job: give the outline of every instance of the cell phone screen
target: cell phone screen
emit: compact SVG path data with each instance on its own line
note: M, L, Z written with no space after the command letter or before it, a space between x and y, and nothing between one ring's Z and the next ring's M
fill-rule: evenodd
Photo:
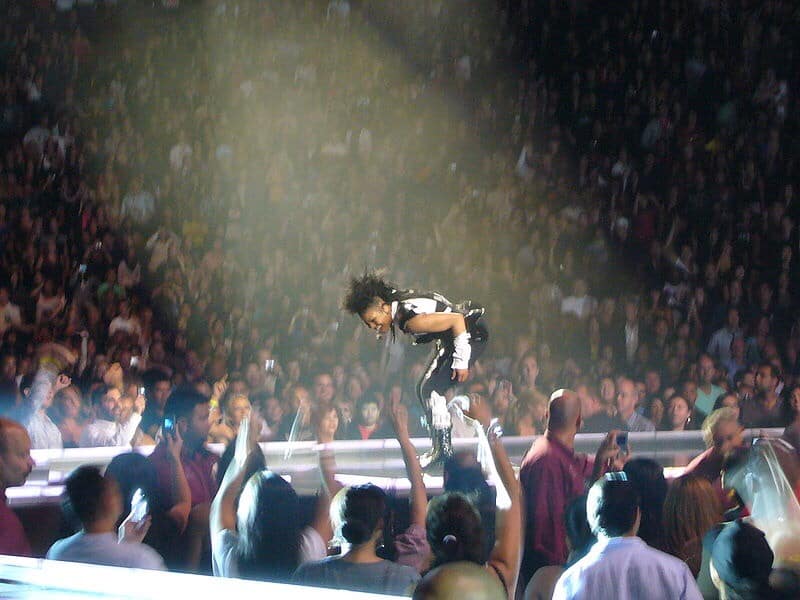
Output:
M617 444L620 449L620 452L627 454L628 452L628 433L624 432L617 435Z
M168 433L172 434L175 430L175 421L173 417L164 417L162 428L162 433L166 435Z

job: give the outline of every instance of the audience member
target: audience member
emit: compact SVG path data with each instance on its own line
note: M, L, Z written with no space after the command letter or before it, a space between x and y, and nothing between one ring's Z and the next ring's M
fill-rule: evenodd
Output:
M590 527L598 539L587 555L565 571L557 583L553 596L554 600L570 598L603 598L700 599L701 595L687 566L677 559L650 547L636 536L640 521L639 498L634 488L626 479L624 474L608 473L591 487L587 501L587 514Z
M331 519L333 523L336 538L341 540L342 554L319 562L310 562L300 565L292 579L295 583L356 591L400 595L409 594L419 580L419 574L415 569L379 558L376 552L378 544L383 540L386 515L385 491L375 485L366 484L341 490L333 500Z
M574 439L581 426L581 406L576 394L570 390L557 390L550 398L548 427L544 435L536 440L523 461L519 476L520 485L525 498L526 514L526 532L520 582L523 589L536 571L543 566L564 564L568 556L564 526L564 512L568 503L583 492L587 478L593 482L605 469L608 462L617 456L619 449L616 444L616 430L609 433L599 447L594 462L588 457L574 453Z
M75 470L66 480L65 493L65 509L77 518L82 529L70 537L57 541L47 552L47 559L133 568L165 570L163 560L152 548L141 543L150 527L150 517L146 516L137 522L131 514L119 527L119 539L117 539L117 521L122 512L122 498L116 482L109 477L104 477L96 467L82 466Z
M689 567L696 578L700 570L702 553L702 539L711 528L722 520L722 509L718 495L708 480L700 475L691 473L675 479L668 490L664 504L664 513L665 551L683 560Z
M21 522L15 513L9 508L6 493L7 488L23 485L30 474L35 464L30 455L31 443L27 431L20 424L5 417L0 417L0 553L10 555L30 556L31 552L30 546Z

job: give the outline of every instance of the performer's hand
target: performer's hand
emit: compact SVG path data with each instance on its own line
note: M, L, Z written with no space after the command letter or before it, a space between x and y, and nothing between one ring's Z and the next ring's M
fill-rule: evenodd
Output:
M458 382L463 382L467 380L469 373L469 369L453 369L452 375L451 379Z

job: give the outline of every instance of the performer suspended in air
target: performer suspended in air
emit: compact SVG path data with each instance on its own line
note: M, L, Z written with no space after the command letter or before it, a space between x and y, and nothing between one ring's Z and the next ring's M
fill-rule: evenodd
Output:
M344 302L345 310L360 317L365 325L377 332L378 339L389 332L394 340L397 329L414 337L414 344L434 342L435 348L429 364L416 388L417 395L426 416L432 440L432 450L419 458L423 469L441 463L452 455L450 415L444 397L447 388L467 380L470 368L483 351L488 340L488 332L482 318L485 309L469 300L455 305L439 293L397 289L377 274L367 273L361 277L351 279Z

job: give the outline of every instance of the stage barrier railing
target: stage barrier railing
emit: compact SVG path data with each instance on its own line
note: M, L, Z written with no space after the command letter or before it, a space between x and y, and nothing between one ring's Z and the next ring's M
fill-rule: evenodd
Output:
M336 462L337 478L345 484L354 484L370 481L389 491L401 495L409 489L398 442L393 439L359 441L338 441L325 445L309 442L274 442L261 444L269 468L287 477L300 494L313 494L319 486L317 463L319 450L324 447L333 450ZM12 506L27 506L58 503L64 481L70 472L81 465L90 464L103 468L118 454L131 451L131 447L108 447L31 451L36 466L24 487L9 488L7 495ZM668 476L675 476L695 456L705 449L700 431L672 432L629 432L628 445L632 456L652 458L664 466ZM518 466L536 438L530 437L504 437L503 442L513 462ZM578 434L575 439L575 451L594 454L605 434ZM749 437L782 435L782 429L755 429L744 432ZM431 493L439 493L442 485L441 476L426 476L426 485ZM476 446L476 438L454 439L455 450L467 450ZM420 453L430 448L430 440L423 438L412 440ZM152 452L153 446L136 447L134 451L147 455ZM221 444L209 445L212 451L221 454L224 448Z

